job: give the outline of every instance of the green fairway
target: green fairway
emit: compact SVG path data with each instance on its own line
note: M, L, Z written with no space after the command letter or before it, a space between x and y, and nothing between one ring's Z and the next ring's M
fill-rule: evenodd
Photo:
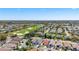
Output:
M32 26L28 28L27 28L17 31L13 32L13 34L22 35L24 35L32 32L33 31L37 30L42 26L44 25L34 25L36 26Z

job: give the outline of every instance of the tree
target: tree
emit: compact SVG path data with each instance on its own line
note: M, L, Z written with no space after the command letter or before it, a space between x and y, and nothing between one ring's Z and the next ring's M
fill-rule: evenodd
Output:
M0 34L0 41L6 40L7 36L6 34Z
M34 46L32 43L31 39L29 39L26 43L27 47L26 50L29 50L33 48Z

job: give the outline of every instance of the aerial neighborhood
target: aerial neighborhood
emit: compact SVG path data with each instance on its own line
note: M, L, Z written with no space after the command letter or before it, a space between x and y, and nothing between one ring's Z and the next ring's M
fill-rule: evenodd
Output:
M22 22L17 21L17 22L12 21L10 22L4 22L2 23L1 21L0 26L0 51L79 51L79 21L20 21Z

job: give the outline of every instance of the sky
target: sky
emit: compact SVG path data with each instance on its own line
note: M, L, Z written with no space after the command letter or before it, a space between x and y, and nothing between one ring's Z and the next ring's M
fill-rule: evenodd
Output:
M79 8L0 8L0 20L79 20Z

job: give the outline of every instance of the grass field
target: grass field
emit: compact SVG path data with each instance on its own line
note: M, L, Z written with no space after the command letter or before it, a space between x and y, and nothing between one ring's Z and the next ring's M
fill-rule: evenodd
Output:
M19 35L24 35L32 32L39 29L41 26L44 26L42 25L34 25L36 26L32 26L28 28L22 29L11 33Z

